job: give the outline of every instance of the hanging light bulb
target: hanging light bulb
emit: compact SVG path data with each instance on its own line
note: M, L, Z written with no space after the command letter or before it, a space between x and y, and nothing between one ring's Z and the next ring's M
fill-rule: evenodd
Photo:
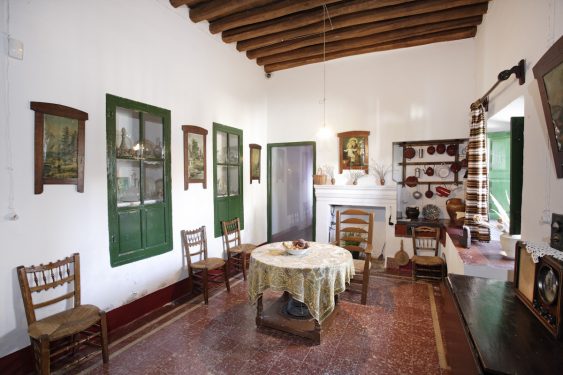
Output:
M322 100L323 110L323 123L321 127L318 132L318 137L321 139L326 139L330 136L332 132L326 125L326 19L328 14L328 10L325 3L323 6L323 96Z

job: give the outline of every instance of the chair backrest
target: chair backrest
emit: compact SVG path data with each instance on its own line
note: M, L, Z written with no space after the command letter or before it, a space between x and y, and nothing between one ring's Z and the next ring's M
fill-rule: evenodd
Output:
M338 210L336 213L336 224L335 243L339 246L347 249L350 251L354 251L363 252L368 244L372 243L373 234L374 216L372 213L358 209L348 209L341 212Z
M438 256L439 243L439 239L440 233L439 228L435 227L421 226L413 227L412 231L413 247L414 255L418 255L419 251L425 252L434 251L434 256Z
M226 250L234 248L241 245L240 225L240 221L238 217L231 220L226 220L222 222L223 238L224 245Z
M207 249L206 230L206 226L201 227L193 230L181 230L182 243L185 257L186 257L189 269L191 270L192 261L192 257L199 255L199 260L207 259Z
M29 267L22 266L16 267L28 325L36 321L36 312L37 310L64 300L73 299L73 307L80 306L81 302L80 287L80 260L78 252L70 256L58 261ZM40 293L52 289L57 290L43 293L41 302L34 303L34 293ZM57 288L67 285L67 288L63 288L66 293L60 294L62 290Z

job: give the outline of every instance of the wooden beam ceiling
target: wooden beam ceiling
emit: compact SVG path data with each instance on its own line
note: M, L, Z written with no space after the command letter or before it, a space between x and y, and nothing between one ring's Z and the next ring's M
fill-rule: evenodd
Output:
M208 20L211 33L222 33L222 40L227 43L236 42L236 48L245 53L249 59L256 59L257 64L263 66L266 73L324 61L342 57L474 37L491 0L276 0L169 0L174 7L188 5L190 19L194 22Z

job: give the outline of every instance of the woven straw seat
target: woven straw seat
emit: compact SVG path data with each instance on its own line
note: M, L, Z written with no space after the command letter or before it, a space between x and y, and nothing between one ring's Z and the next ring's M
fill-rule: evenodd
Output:
M70 353L77 354L82 344L90 344L101 348L103 362L107 363L109 359L106 317L105 312L93 305L82 305L80 289L80 255L76 253L64 259L44 265L26 267L18 266L17 272L28 324L28 333L30 337L37 373L44 374L50 374L52 361L69 361L65 364L64 369L97 354L97 350L86 352L82 355L61 355ZM36 310L68 300L72 300L72 307L41 319L37 321ZM38 293L41 297L34 298Z
M71 335L84 330L95 324L99 319L100 309L93 305L82 305L70 310L66 310L37 321L29 325L28 332L30 337L37 339L42 335L48 335L52 341Z
M228 262L233 265L234 269L242 271L244 280L246 280L246 271L249 263L250 253L258 246L248 243L242 243L240 229L240 221L238 217L231 220L222 221L223 239L224 249L226 250Z
M253 250L257 248L257 246L253 244L242 244L240 245L229 249L229 252L232 254L239 254L243 252L247 254L250 254Z
M353 261L354 265L355 273L357 274L361 274L364 272L365 264L366 263L365 260L354 259ZM371 269L371 262L368 262L368 269Z
M218 258L209 258L202 260L191 264L192 268L197 269L204 269L211 270L223 267L225 263L224 259Z
M204 301L208 305L209 293L209 283L213 283L218 284L224 282L228 292L230 289L228 274L228 264L223 258L208 258L207 253L207 249L206 228L203 226L194 230L181 230L182 244L188 267L189 276L192 281L193 285L200 287L203 291ZM222 269L223 272L219 274L215 273L210 273L207 271ZM199 260L195 262L192 261L192 257L199 257Z
M417 263L419 265L432 266L436 266L443 265L445 262L443 258L436 256L413 256L412 261Z

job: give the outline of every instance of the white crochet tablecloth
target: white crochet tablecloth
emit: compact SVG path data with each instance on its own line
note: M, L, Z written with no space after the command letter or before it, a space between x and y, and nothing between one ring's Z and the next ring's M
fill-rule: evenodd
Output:
M547 243L529 241L525 241L526 248L527 252L531 254L534 263L538 263L540 257L547 255L551 256L563 262L563 251L560 251L551 247Z

